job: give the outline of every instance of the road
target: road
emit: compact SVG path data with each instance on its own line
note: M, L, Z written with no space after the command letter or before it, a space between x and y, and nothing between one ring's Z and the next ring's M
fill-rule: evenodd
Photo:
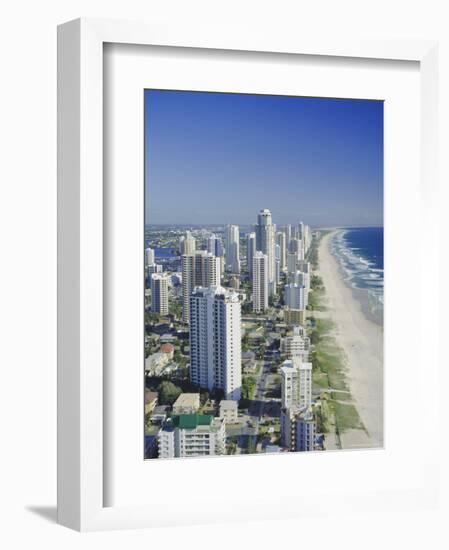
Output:
M254 397L251 403L247 414L240 417L244 424L239 426L227 426L226 431L228 437L237 437L237 445L239 450L247 449L251 438L254 448L256 445L259 432L259 424L261 419L269 410L271 415L276 408L276 399L266 397L270 384L271 365L267 360L266 356L260 369L256 376L256 389ZM277 413L272 417L278 417Z

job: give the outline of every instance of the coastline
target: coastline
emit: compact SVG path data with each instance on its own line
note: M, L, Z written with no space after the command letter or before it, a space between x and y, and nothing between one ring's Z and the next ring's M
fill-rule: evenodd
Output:
M340 266L331 251L331 242L336 235L344 230L336 229L325 235L320 242L318 252L318 268L317 272L322 278L325 289L327 313L336 325L335 337L345 354L347 361L347 374L350 391L361 419L369 436L369 442L352 441L352 437L342 437L347 444L342 448L383 447L383 327L372 319L369 314L369 308L357 299L354 290L347 285L343 278Z

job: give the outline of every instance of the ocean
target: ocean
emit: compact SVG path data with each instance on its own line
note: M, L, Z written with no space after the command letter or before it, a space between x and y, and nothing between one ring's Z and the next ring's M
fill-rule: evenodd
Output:
M345 281L353 289L355 297L361 302L366 314L379 324L383 324L384 291L383 227L371 227L369 228L350 228L336 234L331 244L332 252L339 262Z

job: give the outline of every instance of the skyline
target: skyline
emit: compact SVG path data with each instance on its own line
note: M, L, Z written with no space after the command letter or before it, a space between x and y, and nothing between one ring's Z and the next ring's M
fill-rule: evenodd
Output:
M200 92L185 92L145 90L145 225L224 225L230 223L249 225L255 222L257 212L268 204L275 222L282 225L301 219L315 227L383 226L383 101L250 95ZM263 197L260 206L258 196L262 189ZM158 200L152 203L151 196L156 196Z

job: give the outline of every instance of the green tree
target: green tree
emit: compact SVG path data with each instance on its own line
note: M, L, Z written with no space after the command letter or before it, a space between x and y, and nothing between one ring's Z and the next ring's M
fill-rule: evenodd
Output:
M181 388L169 381L164 381L158 386L157 390L159 394L159 398L158 400L160 404L165 405L171 405L175 402L178 397L182 392Z
M244 376L242 382L242 397L245 399L249 400L253 399L254 393L255 393L256 383L256 378L252 376Z

